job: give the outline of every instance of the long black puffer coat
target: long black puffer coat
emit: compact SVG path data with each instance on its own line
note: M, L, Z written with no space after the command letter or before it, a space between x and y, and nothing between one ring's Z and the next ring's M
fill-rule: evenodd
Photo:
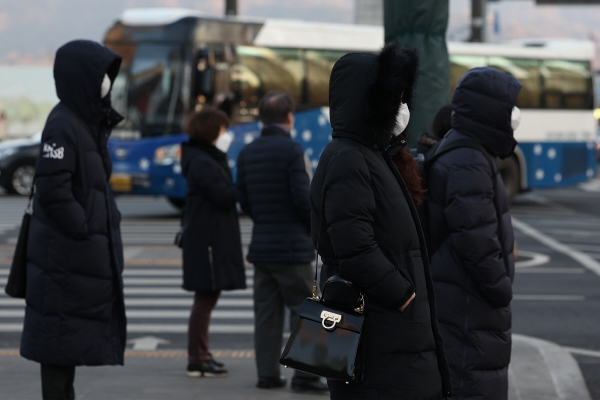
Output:
M450 379L436 318L434 294L422 229L408 189L386 150L390 143L402 92L404 102L410 105L416 72L417 57L414 51L390 45L379 55L360 53L347 54L334 65L330 82L330 113L334 139L323 151L311 186L312 236L316 247L320 231L319 249L323 264L320 280L321 284L332 275L340 274L361 286L365 293L364 359L364 380L358 385L337 381L328 381L332 399L440 399L450 394ZM417 298L402 312L398 310L414 292ZM325 217L321 231L323 192Z
M182 143L182 175L187 178L187 189L183 221L183 289L204 293L225 290L246 289L245 269L243 260L239 221L236 205L236 193L225 154L212 145L200 142Z
M120 57L98 43L87 41L72 41L60 48L56 55L54 74L59 103L50 114L42 135L41 151L36 164L35 194L28 241L26 311L21 344L21 356L40 363L66 366L123 364L126 335L126 324L122 283L123 255L119 225L120 217L108 181L111 171L111 164L107 148L107 140L111 129L121 118L110 106L110 97L100 98L100 88L105 72L114 81L120 65Z
M428 174L428 200L430 228L433 243L441 244L431 259L440 326L451 371L454 393L457 399L506 399L508 387L507 373L511 350L511 317L512 281L514 276L513 233L505 189L495 161L493 172L482 152L472 148L459 148L442 155L430 168ZM508 75L488 68L478 68L467 73L457 87L453 99L453 128L442 141L438 151L460 139L471 139L483 146L491 155L505 157L511 154L516 144L511 126L511 113L521 87L520 83ZM497 192L494 191L492 178L496 181Z
M310 236L310 213L309 190L310 180L306 170L303 150L299 143L293 140L287 130L275 124L265 126L262 130L261 136L245 147L240 153L238 160L237 188L241 207L252 219L254 223L252 238L247 257L248 261L254 263L271 263L292 264L309 263L314 260L315 255Z

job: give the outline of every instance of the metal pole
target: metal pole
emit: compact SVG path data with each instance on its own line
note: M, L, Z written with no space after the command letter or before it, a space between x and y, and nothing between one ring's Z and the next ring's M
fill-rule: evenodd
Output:
M237 0L226 0L225 11L225 15L229 16L232 15L237 15Z
M485 42L486 24L486 0L471 0L472 6L471 31L471 35L470 42Z

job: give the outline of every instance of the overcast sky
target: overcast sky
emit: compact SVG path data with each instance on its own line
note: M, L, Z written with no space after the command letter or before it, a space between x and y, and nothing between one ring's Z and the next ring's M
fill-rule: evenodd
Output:
M51 61L56 48L67 41L77 38L85 38L101 41L106 30L125 8L165 6L192 8L211 14L222 14L225 0L0 0L0 64L32 64ZM497 40L528 37L541 37L600 38L600 6L536 6L533 1L518 0L489 3L488 18L490 23L489 40ZM263 17L276 17L347 23L352 23L354 19L354 0L303 0L299 1L277 0L238 0L240 15ZM450 39L461 40L467 36L470 12L470 0L450 0L451 9L450 26L448 31ZM494 17L498 18L500 31L496 33L492 31Z

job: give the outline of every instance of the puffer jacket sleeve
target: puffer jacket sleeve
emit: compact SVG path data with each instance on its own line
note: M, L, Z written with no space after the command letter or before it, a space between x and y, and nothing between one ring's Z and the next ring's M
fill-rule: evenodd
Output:
M386 307L400 308L414 292L414 287L395 268L380 249L374 235L373 225L374 221L373 214L376 207L375 198L370 185L370 173L363 157L357 149L346 149L333 156L328 166L325 184L325 217L328 227L327 231L336 257L340 261L339 268L346 277L363 288L367 296Z
M192 179L194 179L199 187L206 196L209 201L219 208L228 209L235 206L237 199L235 186L226 176L223 172L219 170L220 166L204 157L196 157L191 167L193 171Z
M466 268L478 285L481 293L494 307L504 307L509 305L512 298L512 286L503 259L501 243L497 234L498 224L496 209L494 205L494 193L492 180L488 162L478 150L472 149L459 149L453 159L454 163L450 166L451 170L447 173L446 190L446 197L444 213L450 235L449 239L455 255Z
M310 182L305 162L303 151L299 143L294 142L293 144L291 158L288 168L288 174L289 184L292 196L292 200L296 211L307 228L310 229L311 210L310 199Z
M36 174L35 178L36 196L39 205L43 210L46 216L63 232L69 237L78 238L85 236L87 232L86 214L84 208L75 198L73 192L73 178L76 172L77 160L77 147L74 129L54 123L47 126L43 133L40 154L36 163Z
M245 158L243 149L238 157L237 164L237 171L236 190L238 198L238 201L243 212L250 216L251 216L247 190L246 189L246 174L244 158Z

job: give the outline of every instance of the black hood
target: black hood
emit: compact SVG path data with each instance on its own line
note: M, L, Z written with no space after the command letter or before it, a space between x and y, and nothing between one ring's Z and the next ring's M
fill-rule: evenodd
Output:
M61 102L66 105L90 126L95 126L111 112L109 124L113 125L122 118L110 107L110 95L103 99L101 97L101 84L106 73L113 83L119 70L121 62L121 57L104 46L94 41L82 40L76 40L67 43L58 49L54 64L54 76L57 95Z
M335 137L345 132L357 135L380 148L386 148L391 139L401 101L412 107L413 90L417 75L418 63L417 53L414 49L402 48L395 43L385 46L379 54L363 53L349 53L338 60L334 66L331 74L329 92L330 118Z
M452 122L452 128L474 139L483 146L491 153L502 158L508 157L514 150L517 143L515 139L511 124L511 116L513 108L516 104L518 95L522 86L515 78L503 72L487 67L472 69L465 74L458 84L454 93L452 103L453 107Z

